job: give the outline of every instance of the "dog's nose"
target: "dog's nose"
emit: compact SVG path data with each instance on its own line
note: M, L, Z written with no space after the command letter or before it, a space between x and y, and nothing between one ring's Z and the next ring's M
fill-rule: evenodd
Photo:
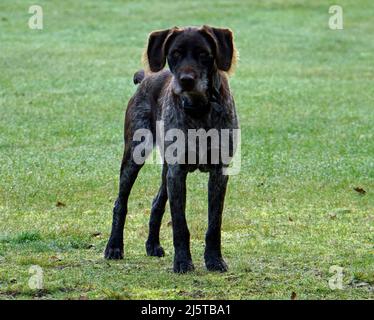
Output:
M187 73L189 74L185 73L181 75L179 81L180 79L180 83L184 91L190 91L194 88L195 84L195 77L193 74Z

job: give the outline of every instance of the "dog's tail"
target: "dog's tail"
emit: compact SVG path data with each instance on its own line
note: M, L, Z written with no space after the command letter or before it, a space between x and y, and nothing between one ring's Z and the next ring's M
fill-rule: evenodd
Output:
M145 73L143 69L142 69L138 71L134 74L133 79L134 84L136 85L142 82L145 77Z

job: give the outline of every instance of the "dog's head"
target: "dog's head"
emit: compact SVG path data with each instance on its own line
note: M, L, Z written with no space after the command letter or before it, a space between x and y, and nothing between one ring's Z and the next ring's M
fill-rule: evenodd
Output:
M173 89L174 93L179 94L185 92L205 93L217 70L229 72L235 62L236 54L234 46L232 32L228 29L215 28L207 26L199 28L191 27L181 29L177 27L165 30L152 32L149 37L148 46L146 52L146 59L148 63L150 71L157 72L163 69L167 60L170 70L174 74L173 84Z

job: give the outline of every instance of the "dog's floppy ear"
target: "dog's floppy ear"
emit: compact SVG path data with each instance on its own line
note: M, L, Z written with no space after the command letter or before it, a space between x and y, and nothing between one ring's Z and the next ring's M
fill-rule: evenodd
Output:
M216 60L216 64L218 69L224 71L229 71L235 62L236 58L236 51L234 46L233 35L231 30L229 29L215 28L204 25L201 29L201 32L209 37L210 42L212 43L215 50Z
M166 63L167 45L172 38L178 28L174 27L175 28L152 32L149 36L148 44L146 52L146 56L150 70L153 72L157 72L163 69Z

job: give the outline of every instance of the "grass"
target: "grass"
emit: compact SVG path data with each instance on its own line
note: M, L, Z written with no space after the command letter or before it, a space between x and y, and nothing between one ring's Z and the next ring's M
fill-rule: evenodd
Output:
M334 31L327 28L329 1L276 0L268 1L190 1L38 1L44 10L44 30L29 30L27 23L29 1L4 0L0 7L0 299L216 299L289 299L294 291L298 299L373 299L374 275L374 128L374 47L373 1L337 1L344 8L344 30ZM207 221L207 174L196 173L189 175L187 215L192 239L192 253L197 271L187 275L172 274L172 241L169 210L165 214L160 239L168 255L161 259L146 257L144 248L151 201L158 189L160 170L158 166L145 166L136 182L129 205L129 214L125 231L125 261L104 261L102 253L110 231L112 205L117 191L119 165L121 161L124 107L134 90L132 74L141 67L140 59L147 35L152 30L174 26L203 24L229 27L234 30L241 59L231 84L235 96L242 127L242 168L240 174L230 178L223 223L223 251L230 268L227 274L208 273L203 266L204 235ZM29 267L38 264L44 271L44 289L38 292L28 287ZM332 265L343 267L343 290L331 290L328 284ZM364 195L354 191L357 186L367 191Z

